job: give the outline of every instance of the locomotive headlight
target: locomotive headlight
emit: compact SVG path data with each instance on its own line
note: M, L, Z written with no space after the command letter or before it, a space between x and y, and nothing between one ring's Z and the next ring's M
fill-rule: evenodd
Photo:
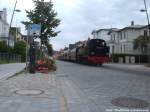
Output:
M94 55L95 53L96 52L91 52L91 55Z

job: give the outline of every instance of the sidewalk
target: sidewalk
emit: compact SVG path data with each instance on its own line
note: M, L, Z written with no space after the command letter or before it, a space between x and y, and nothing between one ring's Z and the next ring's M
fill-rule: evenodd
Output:
M110 66L115 68L124 69L133 70L141 72L145 71L148 72L150 71L150 67L147 67L141 64L125 64L113 63L109 63L104 65L105 66L111 67Z
M56 83L55 76L55 74L44 74L38 73L34 74L24 73L17 76L15 76L7 80L4 80L0 82L0 112L66 112L64 104L60 102L61 96L60 92ZM33 93L23 92L20 95L19 92L21 90L32 90ZM42 93L35 92L37 91L41 92Z
M55 72L53 72L48 74L36 73L34 74L24 73L17 76L12 77L7 80L4 80L0 82L0 112L91 112L88 106L86 101L82 99L79 93L80 93L72 83L68 80L66 75L62 74L58 74ZM27 91L30 90L33 92L29 94ZM20 91L22 91L21 94L20 93L19 95Z
M15 73L19 72L25 68L25 63L12 63L10 64L0 64L0 79L5 79L15 74Z

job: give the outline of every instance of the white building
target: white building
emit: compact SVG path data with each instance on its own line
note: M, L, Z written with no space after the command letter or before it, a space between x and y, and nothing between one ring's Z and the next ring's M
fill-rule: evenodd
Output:
M109 29L101 29L97 30L93 30L92 32L93 38L94 38L97 39L95 38L106 40L104 41L109 41L110 39L110 35L108 35L108 32L111 30Z
M135 50L134 47L134 43L133 45L134 39L135 39L142 35L148 34L148 26L140 25L134 25L133 21L131 25L131 26L126 27L121 29L110 30L110 32L109 33L111 38L110 39L108 43L109 43L110 51L111 56L113 54L125 54L126 56L131 55L141 55L142 53L140 49L139 50ZM133 56L132 58L134 60L135 60ZM126 62L130 62L128 61L123 61ZM129 58L131 57L127 57L127 59ZM120 60L122 60L121 58Z
M7 12L5 7L2 12L1 10L0 12L0 37L8 37L9 25L7 22Z
M0 41L6 41L7 45L8 44L9 30L9 24L7 22L7 11L5 7L1 12L0 10ZM9 44L10 46L14 46L14 37L12 36L10 36L9 40Z
M118 33L119 29L111 29L109 33L108 33L110 36L110 40L109 38L108 44L110 48L110 54L115 54L113 53L117 54L119 50L119 44Z
M11 27L10 32L10 36L11 34L14 38L15 42L18 41L24 41L23 35L21 33L21 28L19 27Z

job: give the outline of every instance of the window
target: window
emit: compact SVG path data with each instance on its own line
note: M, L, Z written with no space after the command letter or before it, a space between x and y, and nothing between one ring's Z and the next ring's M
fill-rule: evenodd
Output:
M115 40L115 33L114 35L114 42Z
M120 53L122 53L122 44L120 47Z
M124 45L124 53L126 53L126 45Z
M124 40L126 37L126 32L124 32Z
M121 39L122 41L122 32L120 33Z
M147 30L144 30L144 36L147 36Z
M113 39L112 34L111 36L111 42Z
M112 46L112 55L114 52L114 46Z

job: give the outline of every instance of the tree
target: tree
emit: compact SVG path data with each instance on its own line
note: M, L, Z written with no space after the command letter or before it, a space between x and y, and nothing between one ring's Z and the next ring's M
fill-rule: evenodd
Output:
M53 4L52 1L48 2L44 2L44 0L33 0L34 4L35 4L35 8L33 10L27 11L26 9L27 17L28 17L30 21L26 21L22 22L26 27L27 29L27 26L34 23L35 24L41 24L41 36L39 37L41 41L42 44L46 44L50 41L48 41L50 37L54 37L57 36L60 31L55 32L56 27L60 24L60 20L57 18L55 17L57 17L57 13L55 12L53 8Z
M46 45L47 47L48 55L51 56L53 55L53 49L52 44L48 44Z
M150 37L148 36L140 36L134 40L134 49L140 49L142 53L142 54L146 54L148 49L148 44L150 41Z
M14 46L14 53L18 54L22 56L22 61L25 61L26 51L26 43L23 41L17 41Z

